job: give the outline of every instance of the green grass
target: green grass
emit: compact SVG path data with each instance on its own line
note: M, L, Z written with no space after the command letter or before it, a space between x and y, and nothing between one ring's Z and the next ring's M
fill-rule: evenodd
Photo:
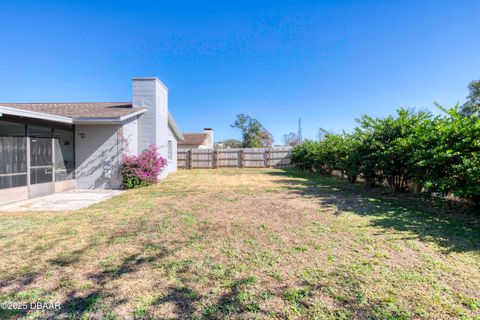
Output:
M420 195L395 195L380 189L366 189L362 186L349 184L341 179L309 176L293 170L257 169L181 171L155 186L130 191L90 208L73 212L53 212L1 213L0 233L0 302L60 302L63 308L52 311L16 310L0 309L0 319L37 319L54 318L77 319L438 319L480 319L480 231L479 216L460 205Z

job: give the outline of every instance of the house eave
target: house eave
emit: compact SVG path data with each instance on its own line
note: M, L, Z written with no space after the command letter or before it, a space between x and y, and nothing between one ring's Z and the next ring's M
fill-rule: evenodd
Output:
M179 141L184 141L184 138L182 134L178 128L173 118L169 112L168 115L168 124L175 136L178 142Z
M37 119L42 120L51 121L60 123L71 124L73 123L73 119L69 117L48 114L31 111L2 106L0 106L0 116L4 115L2 114L8 115L22 117Z
M146 112L148 110L144 109L143 109L120 117L74 117L73 120L73 124L89 124L93 125L98 124L122 124L126 121L130 119L140 115Z
M135 112L125 115L118 117L68 117L48 114L20 109L2 106L0 106L0 118L2 114L14 116L30 118L60 123L69 124L121 124L130 119L146 112L146 109L139 110Z

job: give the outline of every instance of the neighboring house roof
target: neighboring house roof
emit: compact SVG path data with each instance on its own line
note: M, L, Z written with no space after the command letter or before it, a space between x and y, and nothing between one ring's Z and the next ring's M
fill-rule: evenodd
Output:
M178 145L199 145L203 144L205 140L208 136L208 134L204 133L183 133L184 140L178 142Z
M147 108L133 108L132 102L80 102L78 103L0 103L0 115L4 114L27 117L72 124L103 124L120 123L131 118L147 111ZM171 115L169 114L168 123L177 140L183 141L183 137Z

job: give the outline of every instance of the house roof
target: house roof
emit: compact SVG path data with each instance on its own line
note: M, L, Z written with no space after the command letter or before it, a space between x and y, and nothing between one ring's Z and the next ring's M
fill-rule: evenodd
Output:
M178 141L178 145L199 145L203 144L203 143L208 136L208 134L204 133L183 133L184 140L182 141Z
M34 118L70 124L110 124L121 123L126 120L146 112L147 108L134 108L131 102L81 102L77 103L0 103L0 116L3 114L26 117ZM178 140L182 141L183 137L169 112L168 124L171 129Z
M72 118L117 118L131 114L144 109L142 108L133 108L131 102L81 102L79 103L0 103L0 106L41 113L57 116L60 116Z

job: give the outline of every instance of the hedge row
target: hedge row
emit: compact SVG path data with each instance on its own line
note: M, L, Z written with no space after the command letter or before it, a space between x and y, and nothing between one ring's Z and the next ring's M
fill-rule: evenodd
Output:
M359 124L352 133L333 134L327 132L320 141L306 141L293 149L292 162L301 169L324 175L331 174L333 170L340 170L351 183L360 179L369 186L388 184L394 190L400 192L410 191L413 185L421 186L427 191L445 195L450 194L470 200L480 206L480 118L473 116L465 117L460 114L458 108L446 109L439 106L445 114L435 116L429 112L416 112L404 109L398 110L396 115L383 118L375 118L364 116L358 120Z

